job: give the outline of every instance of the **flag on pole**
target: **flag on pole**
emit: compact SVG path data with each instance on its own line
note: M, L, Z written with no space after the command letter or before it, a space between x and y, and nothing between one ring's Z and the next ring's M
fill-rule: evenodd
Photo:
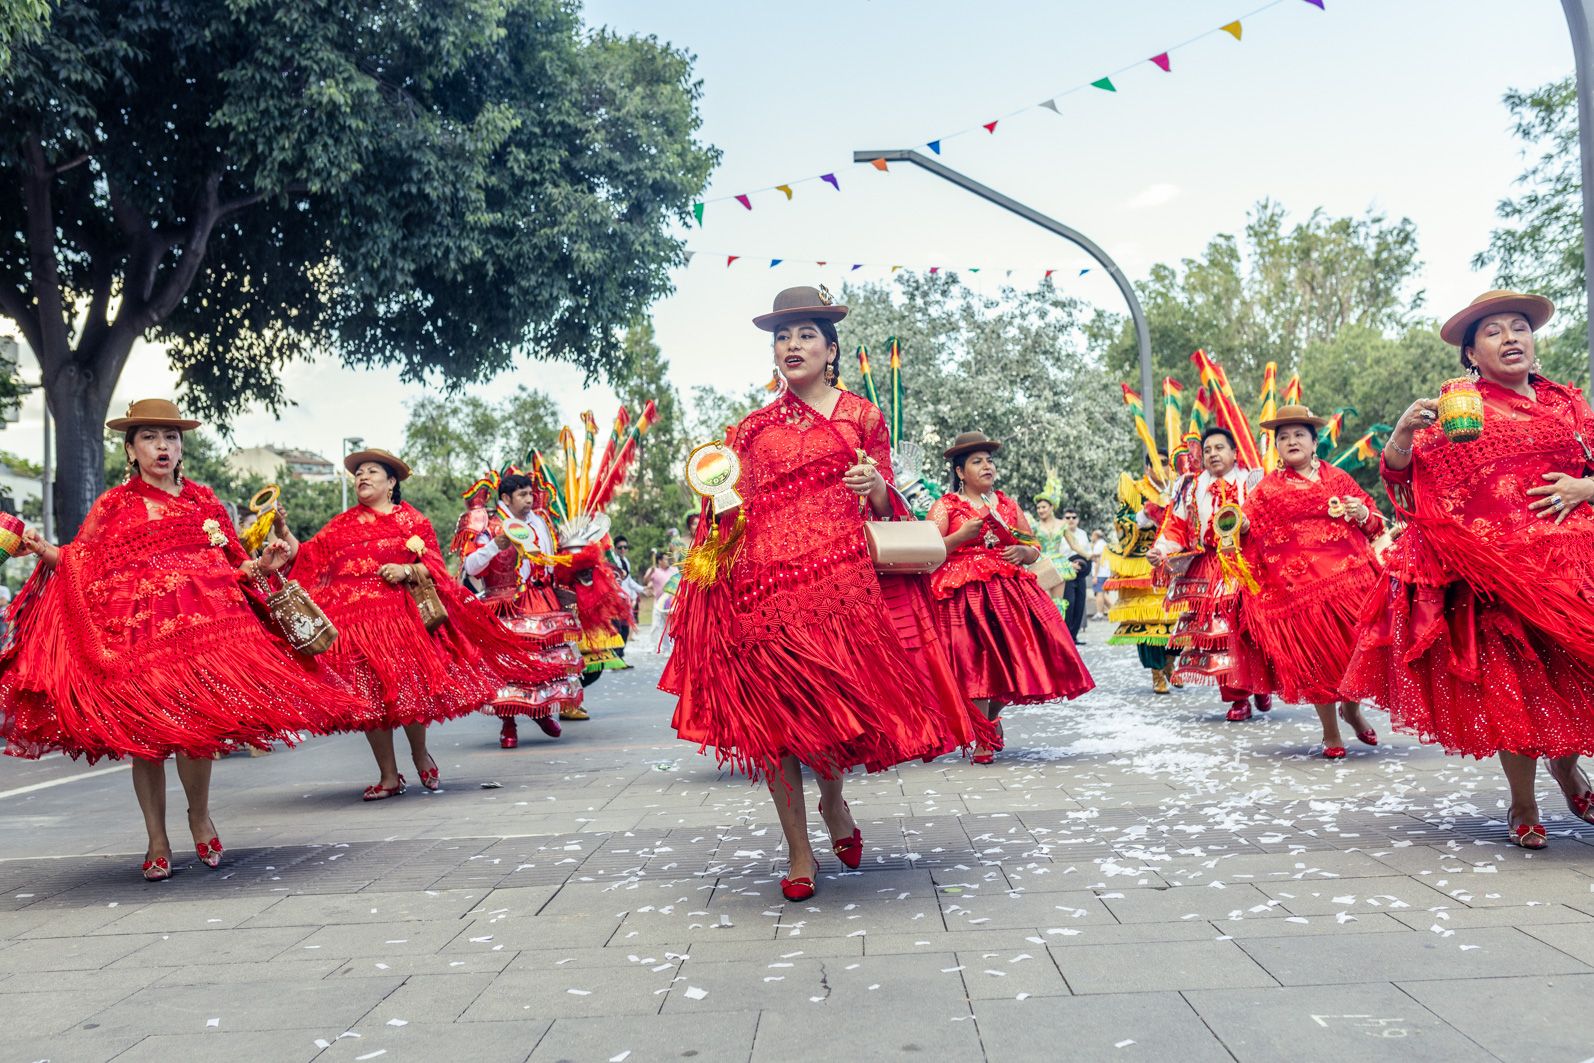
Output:
M1374 424L1365 435L1332 462L1335 467L1348 471L1352 471L1375 463L1379 460L1380 448L1378 442L1379 436L1393 431L1393 427L1385 424Z
M867 345L859 344L856 353L859 365L860 377L863 383L865 397L878 408L879 404L879 395L869 362Z
M1354 407L1339 407L1330 417L1326 426L1320 433L1317 449L1317 456L1321 459L1326 459L1338 446L1340 437L1344 428L1346 413L1354 415L1358 412Z
M1296 372L1285 385L1282 395L1282 404L1301 404L1302 398L1300 376Z
M1198 368L1202 382L1208 390L1216 422L1234 435L1240 465L1249 468L1261 468L1261 456L1249 421L1241 409L1221 365L1212 360L1204 350L1199 349L1191 354L1191 360Z
M1177 379L1170 376L1164 378L1163 385L1165 444L1170 460L1181 436L1181 430L1184 423L1182 385Z
M903 418L903 388L901 374L901 360L900 345L896 336L892 336L887 339L889 358L889 365L892 409L889 425L889 442L892 447L896 447L901 439Z
M1262 388L1259 398L1260 407L1258 423L1271 419L1275 414L1277 409L1277 362L1270 361L1265 364ZM1260 433L1260 446L1264 471L1270 471L1277 468L1280 460L1272 430L1261 428Z
M1144 407L1141 395L1133 390L1127 383L1121 383L1124 402L1129 407L1135 422L1136 434L1145 446L1150 460L1153 473L1158 480L1166 482L1166 474L1145 417Z

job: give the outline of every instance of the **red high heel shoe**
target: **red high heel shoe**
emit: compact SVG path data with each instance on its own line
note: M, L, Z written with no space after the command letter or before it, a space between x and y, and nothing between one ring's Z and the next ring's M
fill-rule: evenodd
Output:
M224 851L222 844L217 836L213 836L209 842L198 842L195 847L199 860L207 866L213 869L219 867Z
M421 769L417 766L419 780L424 789L430 792L436 792L440 790L440 770L436 764L435 759L429 756L433 766L429 769Z
M816 893L816 888L814 880L808 877L792 878L782 878L780 885L782 893L786 900L794 902L799 902L811 899Z
M516 722L513 718L505 718L502 724L500 738L500 746L504 749L512 749L518 747L518 730Z
M1545 828L1540 824L1529 825L1525 824L1512 824L1511 829L1510 840L1519 847L1531 850L1543 850L1547 845L1547 839Z
M392 787L382 787L380 783L367 787L363 793L363 800L368 802L387 799L404 793L407 786L405 777L399 773L397 784Z
M562 728L556 716L551 715L533 720L547 737L555 739L561 737Z
M172 872L169 860L163 856L152 860L147 860L142 863L141 872L144 879L149 882L156 882L170 878Z
M837 858L847 867L855 870L860 866L863 853L861 829L856 826L849 837L832 839L832 849ZM817 808L822 816L823 810L822 801ZM844 800L844 807L850 811L850 807Z
M1345 747L1341 746L1325 746L1322 754L1325 759L1334 760L1344 759L1347 755L1347 751Z

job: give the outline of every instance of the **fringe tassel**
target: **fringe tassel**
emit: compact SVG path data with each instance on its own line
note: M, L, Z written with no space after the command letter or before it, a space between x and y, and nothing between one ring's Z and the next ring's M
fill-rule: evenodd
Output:
M717 523L712 525L707 539L690 550L680 566L684 579L699 586L706 587L714 585L734 564L735 556L745 536L746 519L745 504L738 513L728 534L721 539Z

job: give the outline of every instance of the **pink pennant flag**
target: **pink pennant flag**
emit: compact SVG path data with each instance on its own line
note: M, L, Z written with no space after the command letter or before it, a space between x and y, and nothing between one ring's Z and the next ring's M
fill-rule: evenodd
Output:
M735 255L728 255L726 261L726 267L728 268L741 256Z
M816 265L821 268L826 266L826 261L816 261Z
M737 194L734 198L749 211L753 209L748 194Z
M993 134L997 126L999 120L997 121L992 121L983 125L983 128L989 133Z
M1043 279L1047 279L1051 278L1055 270L1053 269L1046 269Z
M933 266L929 268L929 273L932 275L936 275L941 267L938 266Z
M1165 52L1158 55L1151 57L1150 61L1152 62L1165 72L1170 72L1171 68L1169 53Z

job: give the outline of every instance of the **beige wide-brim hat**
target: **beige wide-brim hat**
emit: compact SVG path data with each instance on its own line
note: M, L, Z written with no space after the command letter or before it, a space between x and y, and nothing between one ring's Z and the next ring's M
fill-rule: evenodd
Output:
M827 289L820 287L799 286L786 289L776 295L771 312L753 318L753 325L765 331L774 332L784 323L795 320L825 320L834 323L846 318L848 307L834 304L833 299Z
M1274 417L1260 421L1260 427L1265 430L1275 430L1288 424L1306 424L1318 428L1326 427L1328 420L1313 414L1307 406L1298 404L1287 404L1276 409Z
M964 432L955 437L951 445L944 453L945 460L954 461L963 455L980 451L984 451L994 455L1002 449L1002 444L998 441L990 438L980 431Z
M392 469L399 481L407 479L411 474L411 469L402 459L388 451L377 448L367 448L349 454L344 460L344 466L352 475L362 463L371 462L382 464Z
M130 403L124 416L107 421L106 428L113 431L123 431L140 426L170 427L185 431L193 430L200 425L200 421L182 417L178 406L168 399L138 399Z
M1517 312L1522 314L1535 332L1544 326L1555 313L1552 301L1541 295L1504 290L1491 290L1477 297L1466 307L1449 318L1440 330L1441 337L1447 344L1462 347L1467 329L1474 323L1493 314Z

